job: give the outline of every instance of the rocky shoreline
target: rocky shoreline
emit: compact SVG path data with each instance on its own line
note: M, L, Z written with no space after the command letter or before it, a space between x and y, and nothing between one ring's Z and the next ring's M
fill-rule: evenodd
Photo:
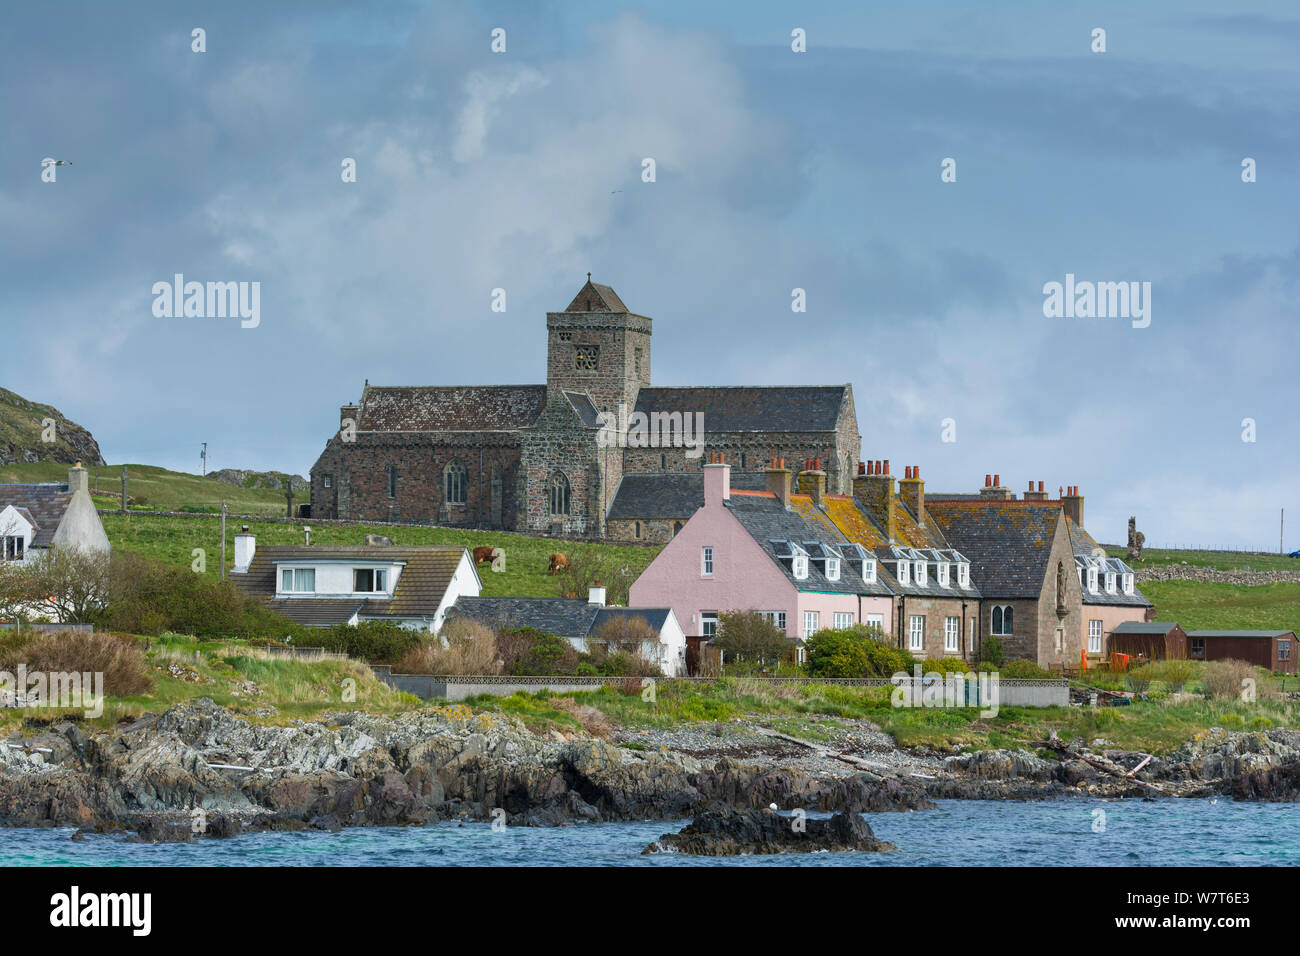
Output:
M1300 733L1274 730L1261 733L1205 732L1167 756L1150 760L1129 779L1102 772L1084 760L1054 760L1026 751L990 751L943 757L889 749L889 738L867 729L849 738L850 760L869 763L870 771L836 761L748 729L722 734L704 727L671 728L676 743L625 745L588 736L562 740L534 735L515 718L453 706L390 717L349 711L283 727L254 725L206 699L190 702L92 734L71 722L57 723L28 738L12 737L0 751L0 825L15 827L77 826L79 834L127 831L146 841L183 841L261 830L340 829L344 827L418 825L445 820L499 821L507 825L554 826L570 823L691 818L725 807L849 814L928 809L935 799L1030 799L1072 794L1107 798L1143 796L1154 786L1173 796L1225 795L1248 800L1300 800ZM1095 752L1106 767L1133 770L1145 756L1112 750ZM647 732L619 732L614 735L638 739Z

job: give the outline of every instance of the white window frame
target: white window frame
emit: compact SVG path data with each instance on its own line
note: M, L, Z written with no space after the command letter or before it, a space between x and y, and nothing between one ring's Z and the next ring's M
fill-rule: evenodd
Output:
M301 593L315 593L315 567L281 567L280 572L280 593L296 594ZM299 575L310 575L311 588L299 587ZM292 587L285 588L284 583L286 574L290 576Z
M862 576L864 583L875 583L876 579L876 563L874 559L864 559L862 563Z
M1117 579L1115 572L1107 572L1105 582L1105 588L1106 592L1112 594L1116 593Z
M869 613L865 615L864 624L868 627L874 626L880 629L883 634L884 628L884 619L883 614L877 613Z
M762 611L758 612L760 616L767 620L784 633L786 632L786 611Z
M802 615L803 621L803 632L802 636L806 639L819 630L819 624L820 616L818 611L814 610L805 610Z
M927 563L923 560L915 562L914 576L918 586L926 587L928 579Z
M701 551L701 577L713 577L714 573L714 548L711 546L702 546Z
M962 588L968 588L970 583L970 566L969 562L959 562L957 567L958 571L957 578L958 586Z
M833 612L832 617L832 628L835 630L844 630L853 627L853 616L852 612Z
M1122 588L1125 594L1131 595L1134 593L1135 585L1135 577L1133 573L1124 573L1122 581Z
M960 653L960 617L946 616L944 622L944 647L945 653Z
M1001 637L1008 637L1013 635L1014 621L1014 609L1009 605L994 605L991 610L990 619L990 636ZM1000 628L996 623L992 613L1000 611L1002 620ZM1007 630L1006 617L1009 611L1012 617L1012 630Z
M1099 619L1090 619L1088 625L1088 653L1093 654L1098 654L1102 653L1103 629L1103 622Z
M1094 593L1098 591L1098 570L1094 567L1089 567L1087 573L1087 586L1088 590Z
M939 562L937 565L937 582L941 588L950 588L950 575L948 562Z
M840 562L838 558L832 557L826 558L826 576L829 581L838 581L840 577Z
M719 625L719 616L717 612L700 612L700 635L709 639L716 636ZM708 629L712 624L712 632L710 633Z
M897 564L897 575L898 583L903 586L908 586L910 583L910 563L906 561L900 560Z
M795 578L799 580L805 580L808 576L808 566L809 560L807 555L803 554L797 554L793 556L792 567L792 571Z
M909 621L909 651L924 651L925 645L925 615L911 615Z

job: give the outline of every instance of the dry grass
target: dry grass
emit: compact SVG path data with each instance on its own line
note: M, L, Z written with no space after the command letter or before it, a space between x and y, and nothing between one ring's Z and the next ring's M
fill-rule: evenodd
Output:
M62 673L76 672L103 674L104 693L118 697L134 696L151 692L155 683L139 643L129 636L109 633L43 632L20 644L10 644L0 657L0 669L12 672L23 664L29 672Z
M1243 690L1243 680L1255 677L1255 668L1245 661L1231 659L1207 663L1202 680L1203 687L1209 696L1216 699L1227 699L1240 697Z
M402 656L392 669L398 673L448 675L493 675L501 673L501 660L495 631L487 625L471 619L455 618L444 629L442 638L425 641Z

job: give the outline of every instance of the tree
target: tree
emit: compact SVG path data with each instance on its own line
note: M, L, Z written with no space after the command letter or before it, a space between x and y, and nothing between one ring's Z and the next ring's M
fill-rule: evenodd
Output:
M793 644L786 634L767 618L755 611L731 611L719 614L718 630L711 643L722 651L726 658L736 661L764 664L778 662L792 651Z
M110 553L76 548L51 547L34 560L24 562L24 572L29 576L28 586L34 607L52 613L59 623L72 624L88 623L106 604L110 590Z
M593 664L600 673L623 676L657 676L661 674L658 664L659 632L641 615L619 614L610 617L587 641L587 651Z
M878 627L860 624L842 630L826 629L817 632L808 638L806 646L808 669L811 675L830 678L887 678L900 671L909 672L915 661L911 656L881 640L882 633Z
M626 606L629 602L630 586L635 576L627 566L619 564L616 558L607 551L588 545L578 545L566 551L568 566L556 578L559 595L586 598L591 586L604 586L606 590L606 603L612 606Z

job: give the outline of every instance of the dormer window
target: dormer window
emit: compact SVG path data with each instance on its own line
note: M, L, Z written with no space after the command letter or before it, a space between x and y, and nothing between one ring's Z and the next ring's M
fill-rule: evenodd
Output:
M1098 570L1094 567L1089 567L1087 571L1087 585L1089 591L1096 592L1098 589Z
M915 562L915 578L918 586L925 586L927 582L927 565L925 561L921 560Z
M949 566L948 562L939 562L937 565L937 582L942 587L947 589L950 585L950 579Z
M897 578L900 585L907 586L910 582L910 570L911 564L907 561L901 560L897 562Z
M1116 592L1116 574L1113 572L1107 572L1106 577L1105 588L1107 592L1112 594Z
M1131 595L1134 593L1134 574L1130 573L1125 573L1123 576L1123 580L1122 585L1124 593Z
M958 584L960 588L969 588L970 584L970 566L968 562L961 562L957 564Z
M826 576L829 581L838 581L840 577L840 562L838 558L828 557L826 560Z
M874 559L865 559L862 563L862 578L865 583L875 583L876 579L876 565Z
M807 579L808 573L809 560L807 554L797 554L793 557L792 568L794 577L799 580Z
M361 593L387 593L387 569L367 569L359 568L354 570L354 592Z

